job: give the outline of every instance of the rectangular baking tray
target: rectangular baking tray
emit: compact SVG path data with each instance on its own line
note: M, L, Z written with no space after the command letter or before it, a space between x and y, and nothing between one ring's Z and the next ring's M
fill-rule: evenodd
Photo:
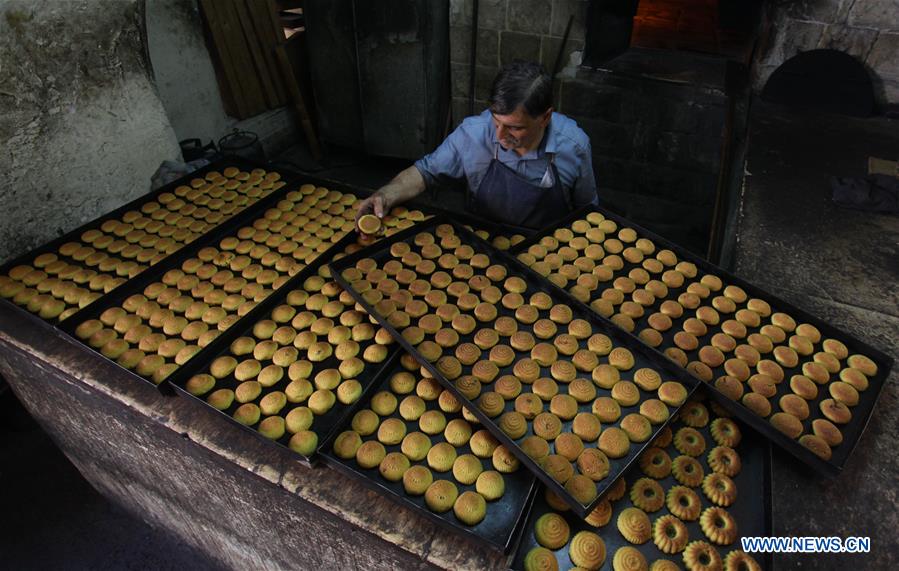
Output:
M360 480L373 490L421 514L450 532L460 534L488 547L507 553L515 547L516 532L520 531L538 486L536 479L530 472L522 468L512 474L503 474L505 485L504 495L497 500L487 503L487 514L484 520L474 526L467 526L458 521L451 510L439 515L426 506L423 496L412 496L406 493L402 482L389 482L380 476L378 468L366 469L360 467L353 459L345 460L338 457L333 453L333 442L341 431L335 430L322 448L321 454L325 463L337 470ZM389 388L389 382L394 373L406 370L399 364L403 351L397 351L387 363L364 396L355 404L353 412L367 408L371 397L378 392ZM434 473L434 479L446 479L454 482L460 493L475 489L474 485L464 485L454 481L451 473L444 474ZM400 445L384 445L387 453L400 451ZM443 434L430 436L432 444L445 441ZM462 417L461 412L445 414L447 421ZM417 429L417 423L404 421L407 427L407 433ZM438 409L436 401L426 401L426 410ZM456 449L459 455L470 451L467 444ZM387 418L401 418L396 411ZM363 437L363 441L374 439L375 435ZM490 469L489 460L482 460L482 464L487 463L486 469ZM342 429L350 430L348 421ZM474 424L473 432L479 428ZM352 415L347 414L347 422ZM423 461L414 464L427 464Z
M735 518L740 537L768 537L773 535L771 449L770 443L762 436L738 422L742 430L742 441L736 448L742 463L742 470L734 479L738 492L737 500L732 506L725 508ZM613 510L609 523L597 529L569 512L560 513L570 526L571 538L579 531L592 531L602 538L606 548L606 557L601 569L611 570L614 553L620 547L629 545L638 549L650 564L657 559L663 558L671 560L682 566L682 553L672 554L663 554L651 540L641 545L634 545L627 542L616 528L616 520L622 509L633 505L628 496L631 485L644 475L639 467L634 467L624 477L628 487L624 497L612 503ZM530 518L525 526L520 545L515 555L511 568L517 571L524 571L524 558L530 550L538 545L533 532L536 519L547 513L556 511L545 500L545 492L538 493ZM706 474L711 473L706 458L715 443L706 427L699 430L706 439L706 452L699 459ZM560 570L573 567L567 546L554 551ZM697 521L685 522L689 533L689 541L707 540ZM773 570L772 553L753 553L752 557L766 570ZM731 550L740 549L740 538L729 546L714 546L722 557ZM678 483L671 475L658 481L666 491ZM700 488L693 489L701 499L703 509L713 505L705 496ZM651 522L661 515L670 513L664 505L659 511L649 514ZM673 459L678 453L671 443L665 450ZM670 427L674 430L684 425L678 421Z
M229 347L234 340L242 336L252 336L252 329L258 321L268 318L273 309L284 302L289 292L300 287L307 278L316 275L319 269L334 255L344 251L347 245L353 243L354 235L348 234L325 252L316 260L294 276L281 288L261 302L230 328L205 347L164 381L163 385L173 388L178 395L197 401L208 409L224 416L232 423L253 434L262 441L270 444L274 442L263 436L255 429L234 421L230 414L238 407L236 402L224 412L209 405L200 397L195 396L184 388L188 380L196 374L205 372L215 357L230 354ZM344 424L355 405L344 405L337 401L325 415L315 417L312 428L319 436L319 443L316 452L307 456L291 451L304 465L311 465L324 443ZM362 394L356 404L361 401L368 390L376 384L392 360L392 356L398 352L395 344L390 344L388 357L381 363L366 363L365 369L355 378L362 386ZM315 364L314 371L338 367L338 360L333 355L324 361ZM235 388L239 383L232 375L216 381L216 388ZM291 435L287 433L276 444L286 447ZM289 380L286 376L278 384L263 391L277 390L278 386L287 384ZM360 343L360 354L374 340Z
M179 186L189 183L191 179L204 177L208 172L233 166L245 171L261 167L272 171L271 167L238 156L228 156L188 174L156 190L135 199L98 218L83 225L41 246L19 256L0 267L0 275L6 275L11 268L19 265L28 264L38 256L45 253L52 252L68 263L83 266L84 264L57 253L58 248L65 243L78 240L83 233L89 230L97 229L108 220L119 219L125 213L131 210L139 210L145 204L157 199L161 194L172 191ZM283 187L258 200L221 222L206 234L214 233L224 225L245 215L250 209L295 183L294 174L277 168L282 177L280 180L286 183ZM145 274L157 267L165 264L172 258L205 238L205 234L186 244L156 264L148 267L137 276ZM81 310L93 305L103 305L105 297L116 290L111 290ZM0 299L1 304L27 311L9 300ZM132 278L114 289L126 288L136 278ZM55 318L47 321L59 327L62 322ZM79 315L80 311L69 317L66 321Z
M758 431L775 444L820 473L833 477L841 473L868 424L894 362L892 357L844 332L790 303L713 264L681 247L626 219L600 207L590 206L572 214L552 227L544 229L513 248L512 252L517 255L545 236L550 235L558 228L564 228L593 211L615 221L618 225L633 228L640 238L647 238L653 241L659 249L666 248L675 252L679 259L693 262L698 267L697 280L704 274L718 275L726 285L738 285L752 298L759 298L769 303L773 312L789 313L798 323L810 323L822 333L822 339L831 338L844 342L850 354L861 353L873 359L879 368L877 374L869 379L869 388L860 393L859 403L852 409L852 421L840 427L843 437L843 443L832 449L832 457L825 461L774 427L764 418L757 415L741 404L726 397L711 383L703 383L713 398L748 425ZM809 402L810 416L803 422L804 426L817 418L823 418L818 405L821 400L830 396L823 386L819 386L818 397ZM770 401L790 392L788 379L794 374L801 373L801 365L805 360L801 359L796 368L783 367L785 380L777 385L778 392ZM682 317L673 321L672 327L662 334L664 340L659 349L673 345L672 339L683 320L690 316L686 310ZM588 305L579 302L566 290L551 284L552 288L564 294L572 302L589 309ZM678 292L686 291L688 279L681 288L670 288L668 299L676 298ZM645 324L651 312L647 311L643 317L636 321L636 332ZM720 326L710 326L705 339L720 331ZM723 367L713 368L713 379L724 374ZM629 268L639 266L625 261L625 268L621 270L622 276ZM699 351L686 352L692 359ZM594 294L593 300L603 291L599 288ZM751 332L756 328L746 328Z
M547 485L567 501L574 511L583 516L590 512L600 500L600 496L622 474L661 429L665 423L653 427L653 435L645 442L632 447L624 458L610 460L610 473L598 486L596 499L586 506L578 503L562 485L555 481L510 438L500 430L499 426L466 397L430 363L417 352L384 317L380 315L346 281L341 274L342 270L355 264L359 259L369 257L379 261L390 257L389 250L393 243L410 240L420 232L433 230L440 224L452 224L463 242L473 247L475 252L486 253L494 263L503 264L510 270L509 274L523 277L528 285L529 293L546 290L557 300L569 301L556 292L548 289L544 280L507 253L498 250L466 229L441 217L436 217L403 231L331 264L332 273L337 281L355 297L357 301L389 331L403 348L410 353L439 381L473 412L483 424ZM689 396L700 382L659 353L645 345L632 335L614 326L599 316L576 305L570 304L575 318L580 317L590 322L595 333L602 333L610 337L615 345L627 348L634 354L636 363L633 369L650 366L660 373L665 380L676 379L686 387ZM622 407L622 416L639 410L639 403L631 407ZM498 377L511 373L512 365L500 369ZM669 421L677 414L678 408L669 407ZM460 335L460 343L471 341L472 335ZM497 310L502 314L510 315L510 311L497 304ZM581 404L579 410L588 410L590 406ZM571 424L563 421L563 430ZM505 411L513 406L507 402Z

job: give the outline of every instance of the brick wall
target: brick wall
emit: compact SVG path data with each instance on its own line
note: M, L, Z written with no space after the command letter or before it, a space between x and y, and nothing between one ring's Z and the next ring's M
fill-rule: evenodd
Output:
M574 16L563 59L563 65L568 63L573 55L578 63L584 46L585 20L588 0L479 0L477 31L477 53L475 73L475 112L484 110L492 81L501 66L515 59L538 61L551 71L560 48L569 16ZM456 125L468 114L469 104L472 19L472 0L450 0L450 33L452 80L453 121Z

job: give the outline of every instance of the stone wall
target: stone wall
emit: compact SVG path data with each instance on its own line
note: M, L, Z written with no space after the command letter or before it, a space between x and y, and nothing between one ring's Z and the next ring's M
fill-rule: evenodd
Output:
M0 260L5 260L48 241L150 190L150 179L162 160L180 158L179 149L167 116L148 77L141 32L143 16L139 0L0 0L0 174Z
M475 113L484 110L492 81L501 66L516 59L539 61L551 72L561 45L569 17L573 16L572 26L566 43L562 63L563 67L574 61L574 65L579 64L584 45L586 12L588 0L479 0L477 31L477 52L475 74ZM473 0L450 0L450 31L453 123L458 124L468 114L469 106L472 18Z
M698 253L706 253L720 165L726 98L723 92L601 70L578 68L584 46L587 0L479 0L475 114L485 108L491 82L500 66L516 58L540 61L551 72L570 16L574 16L555 90L555 109L575 119L590 137L598 191L602 204ZM453 119L456 125L468 114L472 0L451 0L451 48Z
M603 205L703 256L708 242L720 166L727 98L719 91L643 78L626 77L606 71L581 69L575 78L563 78L560 87L559 110L575 119L591 139L593 162L599 197Z
M754 89L760 90L776 68L800 52L822 48L839 50L856 58L867 67L875 86L875 94L880 105L899 103L899 16L899 3L895 0L796 0L772 4L768 11L769 26L768 35L759 47L753 80Z

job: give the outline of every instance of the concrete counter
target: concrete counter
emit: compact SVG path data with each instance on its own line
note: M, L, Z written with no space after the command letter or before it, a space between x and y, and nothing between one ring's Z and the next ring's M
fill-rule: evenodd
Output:
M37 318L5 305L0 311L0 372L9 382L15 394L87 480L107 498L150 523L167 529L215 560L231 568L274 569L505 569L506 557L447 532L426 519L323 465L312 469L302 466L291 452L278 446L260 446L259 440L191 400L163 394Z

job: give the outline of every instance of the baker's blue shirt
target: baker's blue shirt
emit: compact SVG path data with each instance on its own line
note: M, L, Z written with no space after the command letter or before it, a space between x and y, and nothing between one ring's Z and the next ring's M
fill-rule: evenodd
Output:
M589 138L577 125L575 121L562 114L554 112L540 145L536 149L521 156L513 150L504 150L500 144L498 150L498 159L524 179L539 187L548 188L553 186L552 170L548 168L552 156L563 187L571 192L573 205L577 208L589 203L597 204L597 197ZM442 177L465 179L473 196L477 193L498 145L491 113L489 109L479 115L466 118L441 144L436 150L415 162L415 166L422 175L427 186L431 187Z

